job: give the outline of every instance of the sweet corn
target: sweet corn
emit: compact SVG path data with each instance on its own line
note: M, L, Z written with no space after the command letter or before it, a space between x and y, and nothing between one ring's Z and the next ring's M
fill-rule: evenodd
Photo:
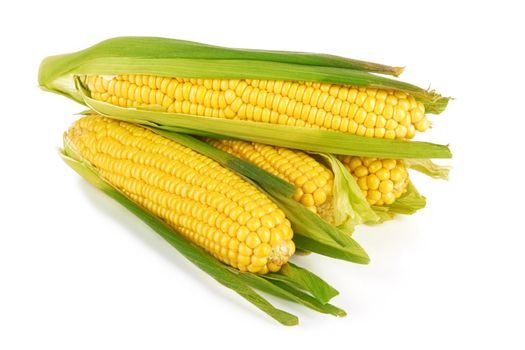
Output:
M425 131L431 125L425 115L425 107L412 96L404 92L392 90L298 81L238 79L208 79L178 78L131 74L111 76L91 75L87 77L87 87L93 99L124 107L139 107L156 106L168 112L221 118L242 120L334 130L362 136L390 139L412 139L417 131Z
M333 185L333 173L322 164L306 153L301 151L257 143L234 140L214 139L207 138L206 141L220 149L252 163L269 172L295 185L297 189L294 195L294 199L301 203L312 211L322 216L330 210L331 204Z
M381 159L364 157L348 156L337 156L354 177L367 200L372 205L389 205L406 192L409 182L408 173L402 161L393 159Z
M139 126L98 116L88 116L77 121L67 133L66 140L77 152L95 168L103 178L134 201L165 221L177 231L221 261L241 270L262 274L279 269L295 251L291 225L281 210L264 194L234 173L208 158L188 148Z

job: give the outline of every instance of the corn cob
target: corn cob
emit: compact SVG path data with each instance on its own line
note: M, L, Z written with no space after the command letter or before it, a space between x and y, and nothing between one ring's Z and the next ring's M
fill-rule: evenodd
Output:
M129 74L110 77L95 75L87 76L87 86L92 98L122 107L146 107L157 106L168 112L240 120L244 120L294 126L301 126L339 131L355 135L388 139L412 139L417 131L426 131L430 124L425 115L425 106L407 93L390 89L381 89L299 81L240 79L191 79Z
M354 177L367 200L372 205L388 205L394 203L394 201L406 192L409 184L408 173L402 161L393 159L381 159L365 157L345 156L337 156Z
M126 195L169 224L191 241L203 248L221 261L241 270L263 274L269 271L278 271L294 252L293 234L290 223L280 209L256 188L214 161L190 149L136 125L101 117L89 116L78 120L67 133L66 141L97 169L100 175Z

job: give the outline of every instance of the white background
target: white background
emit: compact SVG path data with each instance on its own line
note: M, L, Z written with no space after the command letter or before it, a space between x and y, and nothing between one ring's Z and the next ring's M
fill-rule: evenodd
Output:
M299 348L410 349L524 349L524 238L523 208L525 181L523 167L524 99L523 11L515 1L435 1L305 2L161 2L141 1L8 2L2 5L0 65L1 69L0 202L0 349L130 349L219 348L282 349ZM448 183L414 175L413 180L428 199L428 207L415 216L402 218L379 227L360 227L355 236L373 258L370 265L362 266L313 255L295 259L335 285L342 294L333 301L348 311L347 318L334 318L274 299L276 304L300 316L300 326L284 328L197 269L129 213L84 182L59 159L57 151L63 133L83 107L61 97L37 89L37 67L44 56L83 49L104 39L122 35L158 35L235 47L323 52L408 67L402 79L456 97L444 114L432 117L434 128L418 139L450 144L454 153L452 178Z

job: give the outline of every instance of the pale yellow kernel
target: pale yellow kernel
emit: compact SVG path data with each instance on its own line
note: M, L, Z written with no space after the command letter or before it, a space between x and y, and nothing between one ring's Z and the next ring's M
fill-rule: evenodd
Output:
M347 100L349 89L346 87L341 87L343 88L339 89L338 96L337 96L340 100L344 101Z
M386 130L385 133L384 138L386 139L390 139L392 140L396 138L396 135L394 130Z
M407 133L406 138L410 139L414 137L416 132L416 130L414 126L414 124L413 126L412 124L407 127Z
M348 132L351 134L356 134L359 126L359 124L353 120L349 120L351 121L348 121ZM344 119L347 120L349 119Z
M382 180L378 188L380 192L385 193L392 192L394 189L394 185L392 181L390 180Z
M310 193L306 194L304 194L301 199L301 202L304 206L309 207L314 206L315 204L314 198L312 194Z
M363 108L359 108L354 118L354 121L361 125L362 124L363 124L367 116L367 112Z
M395 168L397 164L397 163L395 159L382 159L383 167L387 169L387 170L391 170Z
M244 226L240 226L237 230L236 235L237 240L240 242L244 242L245 241L247 237L251 232L248 228Z
M367 185L368 189L375 190L376 190L379 188L380 182L379 178L374 174L372 174L367 177Z
M429 120L425 118L424 118L415 124L415 129L416 127L417 131L423 132L427 130L429 128L430 124Z
M386 100L386 103L391 105L393 106L397 105L397 101L398 101L397 97L396 97L393 95L389 95Z
M383 117L388 120L389 118L390 120L393 116L394 111L394 107L390 104L387 103L384 108L383 113Z
M358 177L360 177L367 176L369 173L368 168L365 166L362 165L358 167L354 170L354 175Z
M383 204L389 205L395 202L396 198L394 193L390 192L385 192L387 193L382 193L381 198L381 200L385 203Z
M391 119L388 119L385 125L385 128L388 130L395 130L398 125L398 124L395 120Z
M346 100L351 104L353 104L355 101L358 94L358 90L354 88L351 88L348 92L348 94ZM366 99L366 95L365 93L365 97Z
M341 109L339 114L340 114L341 117L346 118L350 109L351 104L349 102L345 101L343 101L341 105Z
M362 162L360 158L358 157L352 157L349 163L350 169L352 171L353 171L357 168L362 165Z
M374 113L368 113L364 121L364 126L368 128L372 128L376 125L377 119L377 115Z
M261 245L261 241L258 235L254 232L251 232L247 237L245 242L247 246L248 247L252 249L256 248L260 243Z
M387 91L383 90L379 90L376 94L375 96L378 101L385 101L388 95Z
M381 192L377 190L369 190L367 194L367 198L374 202L375 202L381 199Z
M386 180L390 178L390 172L389 170L385 168L381 168L374 174L381 180Z
M347 118L343 118L342 120L341 118L341 125L340 123L339 131L343 132L347 132L348 130L349 124L349 120Z
M407 131L408 131L407 127L403 125L398 125L395 130L396 132L396 137L399 138L403 138L407 135Z
M397 98L402 99L406 99L408 97L406 93L401 91L395 91L394 94Z
M384 138L385 132L386 134L386 129L384 128L380 128L376 127L374 130L374 137L377 138Z
M357 180L358 185L362 191L364 191L368 190L367 179L367 177L365 176L361 177L360 176Z
M397 105L394 108L393 119L397 121L397 122L401 122L402 120L406 118L406 111L401 106Z
M375 173L383 167L382 163L380 160L376 160L369 164L368 166L369 172L373 174Z
M327 195L325 190L320 188L319 188L313 193L313 197L315 204L316 205L320 205L327 201Z
M365 136L365 134L367 130L367 128L363 125L359 125L355 134L359 136Z
M372 96L368 96L364 102L363 104L363 108L368 112L372 112L374 110L376 102L376 99Z
M374 137L375 133L375 129L373 128L366 128L366 130L364 136L367 137Z
M392 168L390 171L390 179L395 182L398 182L403 180L404 176L403 171L398 168Z
M275 229L271 229L271 234L270 243L272 246L281 243L283 240L283 238L282 234L280 230L273 228Z

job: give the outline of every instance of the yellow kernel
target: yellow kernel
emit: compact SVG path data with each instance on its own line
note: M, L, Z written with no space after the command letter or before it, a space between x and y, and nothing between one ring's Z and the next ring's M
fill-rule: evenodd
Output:
M360 177L367 176L369 172L367 167L362 165L358 167L354 170L354 175L358 177Z
M368 199L370 199L375 202L381 199L381 192L377 190L369 190L367 194ZM242 246L242 243L241 244Z
M350 160L349 167L350 165L350 170L353 171L358 167L362 165L362 162L360 158L358 157L354 157Z
M244 226L240 226L238 230L237 229L236 237L238 241L243 242L245 241L248 236L251 232L248 228Z
M375 190L379 188L380 182L379 178L374 174L372 174L367 177L367 187L370 189Z
M383 167L387 169L387 170L391 170L395 168L397 163L395 159L382 159Z
M396 129L396 137L399 138L403 138L407 135L407 131L408 131L407 127L403 125L398 125Z
M380 168L375 174L379 179L380 180L386 180L390 178L390 172L389 170L385 168Z
M271 236L270 243L272 246L280 243L284 240L281 231L277 229L272 229L271 232Z
M364 191L368 190L367 179L366 177L360 177L357 181L358 185L362 191Z
M398 124L395 120L391 119L388 119L385 125L385 128L388 130L394 130L398 125Z
M386 139L390 139L392 140L396 138L396 135L394 130L386 130L385 133L384 138Z
M248 247L247 243L244 242L240 242L238 249L239 254L247 256L251 256L253 253L252 249L249 247Z
M348 93L346 100L350 103L353 104L356 99L356 98L358 94L358 90L354 88L353 88L349 90ZM366 97L366 94L365 95Z
M359 108L359 109L356 114L353 120L359 124L363 124L367 116L367 112L362 108Z
M363 125L359 125L356 132L356 135L361 136L365 136L365 134L367 130L367 128Z
M363 108L368 112L372 112L373 111L375 107L376 99L372 96L368 96L364 102L363 104Z
M401 122L406 116L406 111L401 106L397 105L394 108L393 118L398 122Z
M316 205L320 205L324 203L327 199L327 195L325 190L320 188L313 193L313 197L315 204Z
M425 116L423 112L421 110L417 109L413 109L412 111L411 109L411 121L412 123L416 123L422 120Z
M429 128L430 124L429 120L425 118L415 124L415 127L418 131L423 132L427 130Z
M237 263L239 264L238 268L242 271L241 266L246 266L250 264L251 262L251 258L250 256L242 255L239 254L237 258Z
M376 114L372 113L368 113L365 120L364 121L364 126L368 128L373 128L376 124L377 117Z
M377 126L374 130L374 137L377 138L383 138L385 134L386 130L385 128L377 128Z
M380 192L385 193L392 192L394 188L393 182L390 180L383 180L378 187Z
M371 174L375 173L383 167L382 162L379 160L375 160L370 164L368 165L368 169Z
M259 237L256 233L252 232L247 237L245 242L248 247L252 249L256 248L260 243L261 245L261 241Z
M312 181L307 181L307 182L303 184L302 189L304 193L313 193L316 189L317 188L316 184Z
M301 203L305 206L307 207L314 206L315 204L314 198L312 194L310 193L306 194L304 194L301 199Z
M383 113L383 117L388 120L389 118L390 120L393 116L394 111L394 107L390 104L387 103L384 108Z
M404 177L403 171L402 171L398 168L394 168L390 170L390 179L396 183L402 181Z
M389 205L395 202L396 198L394 193L390 192L386 192L388 193L382 193L382 194L381 198L384 203L384 204Z

